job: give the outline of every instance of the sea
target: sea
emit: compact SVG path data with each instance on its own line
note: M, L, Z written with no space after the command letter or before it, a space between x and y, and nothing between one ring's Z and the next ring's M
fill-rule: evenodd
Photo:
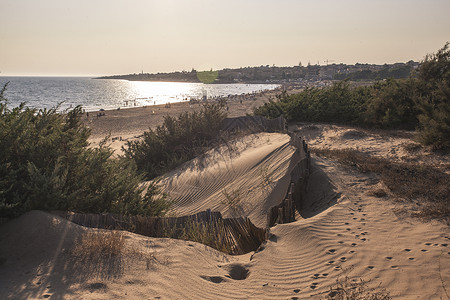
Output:
M2 76L0 80L0 89L8 82L4 96L7 100L7 107L12 108L25 102L27 106L39 109L48 109L56 107L61 111L81 105L85 111L97 111L101 109L107 110L120 108L137 107L187 101L194 99L225 97L236 95L249 94L277 88L278 84L210 84L196 83L162 82L133 81L110 79L98 79L87 77L8 77Z

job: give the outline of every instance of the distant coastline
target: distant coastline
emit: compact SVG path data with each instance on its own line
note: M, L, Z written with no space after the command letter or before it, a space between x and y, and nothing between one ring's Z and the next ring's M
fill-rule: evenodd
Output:
M137 73L122 75L105 76L94 78L97 79L116 79L132 81L180 82L193 83L203 83L226 84L238 83L249 84L263 84L267 83L276 84L280 84L293 82L331 80L343 80L348 79L357 81L360 80L379 80L387 78L408 78L419 65L419 63L412 60L406 63L385 64L381 65L369 64L361 64L349 65L343 64L311 65L305 67L301 65L289 67L266 66L237 68L232 69L228 68L216 71L197 71L193 69L190 71L180 71L168 73Z

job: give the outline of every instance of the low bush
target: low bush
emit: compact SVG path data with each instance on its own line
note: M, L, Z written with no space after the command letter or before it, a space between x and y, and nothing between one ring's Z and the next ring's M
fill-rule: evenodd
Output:
M38 110L21 105L12 109L7 108L7 100L3 97L6 85L0 93L0 165L0 217L14 217L32 209L51 210L70 210L78 212L91 213L111 212L121 214L132 214L153 215L163 214L169 207L164 197L154 183L148 188L141 185L143 178L137 171L135 164L131 161L112 158L113 151L102 142L99 148L89 149L87 140L91 131L81 122L82 110L80 106L64 113L58 113L56 108L48 110Z
M217 104L205 105L199 112L186 112L181 114L177 117L166 116L163 123L154 130L144 131L144 136L141 140L135 141L129 141L123 149L126 158L133 160L140 171L145 172L148 179L152 179L197 156L205 152L216 141L219 135L222 123L226 116L222 106Z
M272 101L254 110L254 114L274 118L284 115L289 121L314 122L323 122L345 124L386 129L400 129L413 130L418 129L418 141L435 149L450 149L450 52L448 43L435 54L427 55L413 76L408 79L388 79L377 82L370 86L362 86L353 88L345 81L335 83L331 86L322 88L309 88L299 93L290 95L286 93L280 94L277 101Z

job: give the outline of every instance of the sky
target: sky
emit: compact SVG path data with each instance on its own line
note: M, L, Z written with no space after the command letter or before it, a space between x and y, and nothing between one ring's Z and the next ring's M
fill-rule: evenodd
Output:
M422 60L426 54L435 52L450 41L450 0L238 0L76 0L0 0L0 76L28 75L33 76L91 76L138 73L142 71L148 73L217 69L267 65L286 66L333 63L370 63L379 64Z

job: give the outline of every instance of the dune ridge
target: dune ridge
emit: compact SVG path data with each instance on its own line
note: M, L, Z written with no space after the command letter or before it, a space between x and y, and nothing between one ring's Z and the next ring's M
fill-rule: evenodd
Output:
M295 152L295 147L289 145L290 138L288 134L274 133L260 133L247 136L234 141L230 144L211 150L203 156L197 158L185 164L180 168L166 175L161 179L160 184L174 203L173 213L177 215L190 215L208 209L221 212L225 217L240 216L248 216L255 225L264 228L266 225L269 208L279 203L286 193L289 183L289 175L294 163L298 161L299 157ZM238 202L235 207L228 203L229 197L235 197Z

